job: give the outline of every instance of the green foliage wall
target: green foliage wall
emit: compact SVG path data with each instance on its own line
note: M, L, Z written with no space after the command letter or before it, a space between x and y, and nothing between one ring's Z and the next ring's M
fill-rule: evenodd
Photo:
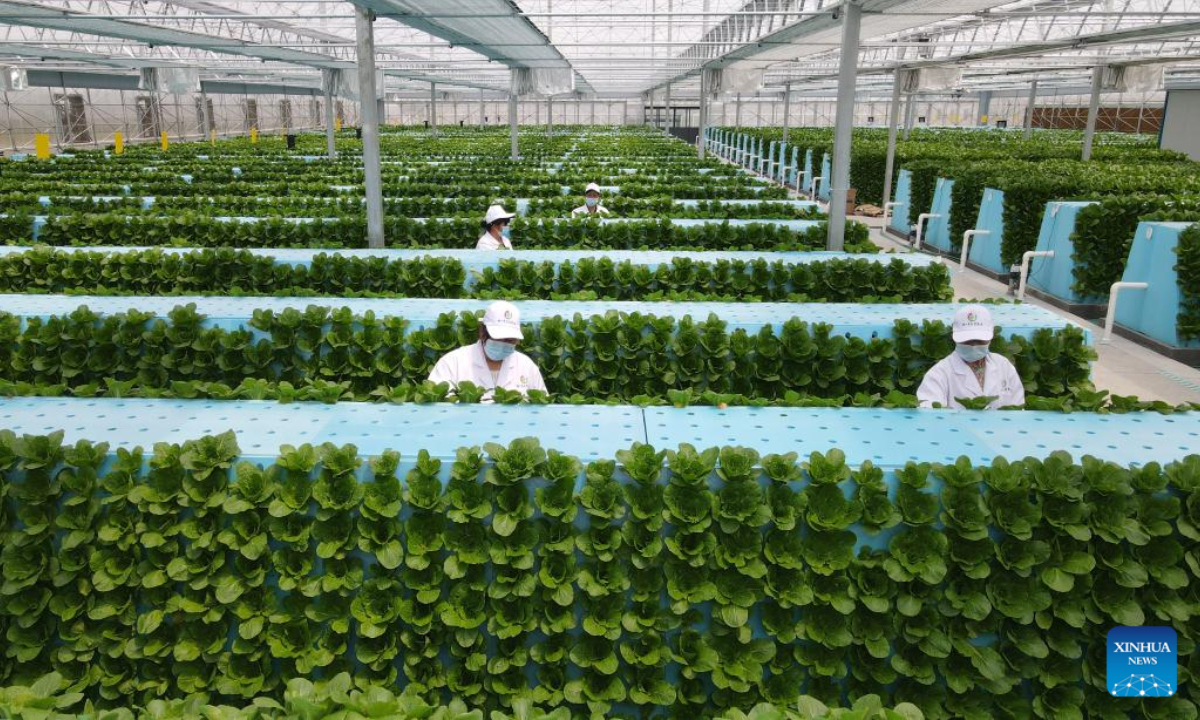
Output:
M176 382L221 382L235 387L245 379L299 385L321 381L347 383L350 396L387 395L391 386L424 381L439 357L457 347L477 342L479 318L472 313L443 313L432 327L414 330L403 317L355 316L349 308L310 307L306 310L256 311L246 327L232 330L209 326L192 305L176 307L165 321L139 311L100 316L83 306L68 316L22 318L0 313L0 380L76 388L76 394L95 393L109 381L152 388L169 388ZM671 390L741 394L751 398L782 399L790 392L819 397L914 391L927 369L954 350L948 327L940 322L896 321L890 337L850 338L835 334L832 326L793 319L755 333L729 327L716 315L702 320L613 312L604 315L546 318L527 327L522 349L538 364L552 394L628 401L638 396L665 398ZM1091 351L1081 330L1069 327L1059 331L1037 330L1031 339L998 335L991 348L1013 360L1031 395L1053 396L1089 386Z
M1182 340L1200 340L1200 225L1194 224L1181 233L1176 251L1178 256L1176 267L1181 295L1180 315L1178 321L1178 332Z
M1076 228L1071 237L1074 254L1074 291L1085 296L1106 297L1112 284L1121 279L1132 245L1138 223L1144 219L1169 220L1200 220L1200 198L1176 198L1154 195L1133 195L1118 197L1107 197L1094 204L1080 210L1076 218ZM1180 276L1181 289L1189 286L1186 269Z
M287 679L349 673L359 685L397 683L495 708L526 694L539 704L589 710L670 708L670 715L700 716L761 701L792 704L802 691L829 701L878 693L918 705L927 717L1196 717L1194 631L1200 534L1200 455L1173 464L1130 468L1061 454L974 466L964 458L949 467L914 462L888 474L868 463L852 468L838 450L805 458L741 448L657 450L640 445L587 465L528 439L460 451L448 467L421 451L362 458L354 446L284 447L273 465L247 464L229 434L110 454L107 444L0 432L0 623L6 642L0 662L0 683L23 683L54 669L85 695L114 705L205 691L231 699L281 693ZM1104 690L1105 633L1117 625L1165 624L1180 633L1180 696L1150 701L1112 697ZM882 533L884 549L855 551L857 534Z

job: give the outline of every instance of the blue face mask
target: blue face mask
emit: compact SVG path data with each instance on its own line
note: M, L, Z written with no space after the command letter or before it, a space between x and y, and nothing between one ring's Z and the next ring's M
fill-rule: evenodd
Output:
M980 361L984 359L988 356L990 351L988 346L984 345L980 346L963 344L956 344L956 351L959 356L964 362L971 363Z
M587 207L596 207L599 203L599 198L585 198L585 203Z
M488 338L484 343L484 351L486 356L491 360L497 362L502 362L513 354L516 350L515 345Z

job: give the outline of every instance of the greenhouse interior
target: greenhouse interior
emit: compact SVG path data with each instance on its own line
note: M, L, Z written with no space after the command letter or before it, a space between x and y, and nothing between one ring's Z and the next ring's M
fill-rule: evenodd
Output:
M1200 711L1200 462L1200 0L0 0L0 718L240 718L890 720L1196 720Z

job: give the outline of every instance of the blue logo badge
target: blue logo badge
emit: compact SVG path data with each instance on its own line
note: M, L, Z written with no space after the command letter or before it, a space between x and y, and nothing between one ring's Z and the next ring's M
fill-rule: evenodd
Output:
M1171 697L1177 692L1177 636L1175 630L1169 627L1115 627L1107 633L1107 686L1111 695L1121 697Z

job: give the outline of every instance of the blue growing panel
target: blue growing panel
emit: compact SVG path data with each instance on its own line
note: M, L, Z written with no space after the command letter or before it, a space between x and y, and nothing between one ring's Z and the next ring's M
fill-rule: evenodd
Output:
M1176 252L1179 236L1191 223L1171 222L1141 222L1137 228L1130 254L1122 278L1123 282L1146 282L1150 286L1145 290L1122 290L1115 319L1117 325L1137 332L1172 347L1193 348L1200 347L1200 340L1180 341L1177 325L1182 298L1175 266L1177 259Z
M931 217L926 223L922 238L922 244L930 246L944 253L949 253L952 248L949 230L949 217L952 204L952 189L955 181L947 178L938 178L936 183L931 207L929 212L938 217ZM913 211L912 221L915 225L920 211Z
M821 221L807 220L764 219L683 218L672 218L668 221L673 225L680 227L695 227L707 225L727 223L735 227L759 224L782 226L794 232L803 232L818 225ZM614 223L645 222L645 218L604 218L599 220L600 224ZM514 239L519 243L519 238L514 232Z
M1009 268L1001 261L1001 250L1004 234L1003 212L1004 204L1004 193L994 188L985 188L974 228L987 233L972 237L968 259L970 263L997 274L1006 274Z
M834 333L859 338L890 337L894 323L902 318L918 325L926 321L951 322L956 306L948 304L764 303L600 301L529 301L516 301L525 323L537 323L548 317L572 318L577 313L585 317L614 312L681 318L688 316L700 322L714 314L727 324L729 330L742 329L753 333L768 325L778 330L789 319L832 325ZM449 312L482 312L491 301L476 299L407 299L365 298L166 296L0 295L0 308L22 318L69 314L83 304L96 313L108 315L136 309L165 319L174 307L194 303L197 311L207 317L205 325L230 330L246 327L255 310L264 309L280 312L290 307L301 311L310 306L351 309L357 315L372 311L377 317L392 316L408 318L413 329L433 326L441 314ZM996 323L1006 335L1030 337L1037 329L1081 328L1090 342L1089 331L1050 312L1034 305L996 305L992 312Z
M1073 243L1071 237L1075 230L1077 216L1082 209L1096 203L1090 202L1051 202L1047 204L1039 234L1036 251L1054 251L1054 257L1034 257L1030 261L1026 286L1071 304L1103 303L1105 298L1080 296L1073 288L1075 263Z
M376 456L389 449L401 451L409 461L422 449L445 461L452 461L458 448L494 443L507 444L520 437L538 437L544 446L588 460L613 458L617 452L645 439L643 419L640 408L604 406L529 406L432 404L308 403L281 403L270 401L208 401L64 398L17 398L0 400L0 427L22 434L45 434L63 429L67 445L81 439L109 442L114 449L140 446L149 451L156 442L176 443L233 430L245 460L274 461L282 444L354 443L362 456Z
M1147 413L1121 414L837 408L655 407L566 405L527 406L431 404L307 403L76 398L0 398L0 426L19 434L43 434L63 429L67 444L80 439L109 442L113 447L151 447L156 442L178 442L230 430L236 433L243 457L275 458L279 445L328 442L356 444L361 455L374 456L389 448L411 453L423 448L439 459L453 458L457 448L490 442L507 443L519 437L537 437L543 446L585 459L611 458L634 442L647 442L659 449L673 449L686 442L700 448L728 445L750 447L763 453L796 451L801 457L839 447L853 467L867 461L891 471L913 461L952 463L963 454L974 464L989 463L999 456L1015 459L1065 450L1077 460L1086 455L1124 465L1173 462L1194 453L1200 442L1200 412L1165 415Z
M1028 456L1041 457L1062 449L1077 459L1086 455L1123 464L1167 463L1195 453L1200 444L1200 413L1161 415L1152 412L1121 415L1020 411L914 410L851 408L727 408L702 407L676 408L652 407L645 410L648 442L657 448L674 448L685 442L701 447L730 445L751 447L764 452L796 452L802 456L837 448L845 452L848 462L856 466L866 461L892 471L913 460L951 464L962 454L975 463L991 463L998 455L1014 460Z
M889 228L902 234L907 235L916 217L910 212L911 198L911 174L909 170L901 169L898 174L892 201L899 203L890 209L889 222Z
M823 201L828 202L830 198L830 191L832 178L831 175L831 160L829 154L825 153L822 158L820 176L822 180L819 184L817 190L817 197Z

